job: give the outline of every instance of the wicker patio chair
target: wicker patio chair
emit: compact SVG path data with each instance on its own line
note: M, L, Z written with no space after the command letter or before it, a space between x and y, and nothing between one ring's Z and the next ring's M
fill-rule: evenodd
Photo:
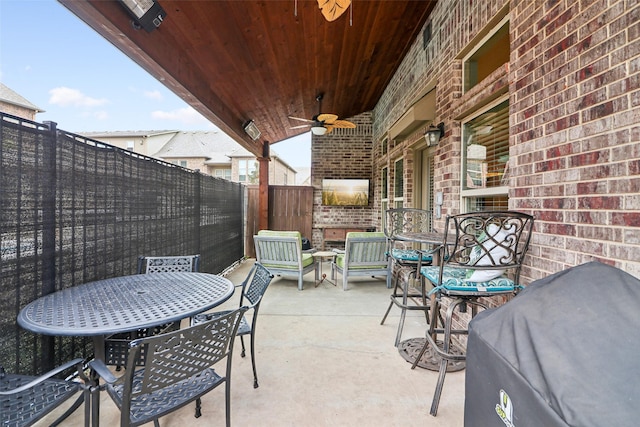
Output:
M242 293L240 299L240 307L246 306L248 310L253 310L252 319L250 324L244 315L242 318L237 333L240 338L242 347L241 356L245 358L245 350L244 335L250 335L250 347L252 366L254 377L254 388L258 388L258 383L255 359L255 335L258 313L263 296L273 277L273 276L265 267L256 262L241 285L242 289ZM192 324L196 324L207 321L228 313L230 311L220 311L222 312L205 313L194 316Z
M441 248L445 253L440 256L441 261L439 266L426 266L421 268L420 273L435 286L429 293L434 296L432 303L431 321L426 334L426 342L413 363L412 370L417 366L428 347L434 350L440 358L439 375L430 411L431 415L436 415L447 369L449 362L460 362L466 360L466 341L452 340L453 336L468 335L468 327L465 322L460 326L453 327L454 312L465 313L470 305L472 309L471 317L475 316L478 308L488 309L486 298L498 296L502 299L493 303L498 305L511 295L515 295L522 288L519 280L522 263L528 248L533 226L534 218L528 214L510 211L489 211L447 216L444 240ZM442 308L444 317L440 312Z
M85 385L89 381L83 372L83 359L79 358L68 362L38 377L6 373L4 368L0 365L0 425L4 427L23 427L30 426L40 420L70 398L81 392L76 401L59 417L50 426L56 426L81 406L84 400L85 406L85 426L89 425L88 397L85 392L89 390ZM75 375L83 381L77 382L70 379L57 379L56 376L75 368Z
M211 320L179 330L135 340L130 343L125 373L119 378L115 377L102 361L95 359L88 363L105 382L98 390L105 389L121 412L120 423L121 427L136 426L153 421L155 426L159 427L158 419L194 401L196 402L196 417L201 417L201 397L221 384L225 383L226 426L230 427L230 387L233 345L239 324L246 306ZM144 347L148 348L143 368L137 369L140 353ZM224 362L224 373L215 371L214 365Z
M420 261L421 265L430 265L433 260L432 254L421 254L418 250L406 246L416 244L398 240L397 235L404 233L432 232L432 216L430 211L412 208L387 209L384 227L384 232L388 242L389 274L393 279L394 285L389 304L380 324L383 325L393 306L399 307L401 311L395 342L396 348L400 342L407 311L423 311L427 325L429 321L428 311L429 307L429 300L426 295L425 281L419 280L418 267Z
M150 328L146 328L131 332L121 333L111 335L105 338L105 363L109 365L116 365L118 370L125 365L129 344L132 340L175 330L180 329L180 322L178 321ZM200 255L189 255L187 256L162 256L158 257L140 256L138 259L137 270L137 274L148 274L172 272L199 272ZM144 364L145 351L143 349L140 353L139 365Z

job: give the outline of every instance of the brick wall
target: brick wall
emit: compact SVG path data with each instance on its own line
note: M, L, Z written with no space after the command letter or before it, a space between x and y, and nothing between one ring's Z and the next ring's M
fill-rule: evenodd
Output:
M446 134L435 151L435 189L444 193L443 215L460 213L460 121L470 108L485 103L498 93L510 93L510 174L509 208L530 213L536 217L535 232L522 276L524 284L572 266L593 260L609 263L640 277L640 75L640 4L623 0L574 1L570 0L488 0L476 2L450 0L438 3L431 18L432 38L426 48L419 36L373 112L372 135L376 181L381 166L388 165L391 176L393 160L405 155L405 206L412 206L413 172L409 162L424 128L394 147L387 156L381 156L380 144L388 130L430 85L437 90L436 122L445 122ZM484 28L495 25L495 16L510 8L511 62L495 72L469 93L462 94L462 56L469 46L481 38ZM375 203L379 205L380 187L375 187Z
M535 278L592 260L597 260L614 265L640 277L640 108L640 5L636 2L595 0L586 2L560 1L532 2L519 1L512 12L512 42L510 84L512 115L511 141L516 180L510 195L510 205L515 209L532 212L537 218L534 246L529 259L528 275Z
M314 227L312 241L313 247L320 247L321 241L321 232L316 225L332 225L336 226L349 225L360 227L376 227L375 215L376 209L372 199L374 186L372 164L373 157L371 135L371 113L365 113L348 119L357 125L355 129L334 129L331 134L323 136L312 136L311 153L311 184L314 188L313 223ZM323 178L332 179L370 179L369 206L365 207L339 207L322 205L321 188Z

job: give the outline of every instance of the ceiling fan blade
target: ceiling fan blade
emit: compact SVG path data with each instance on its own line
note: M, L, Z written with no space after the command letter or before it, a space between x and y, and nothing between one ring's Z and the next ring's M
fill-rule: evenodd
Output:
M326 124L333 124L338 118L338 116L334 114L320 114L317 116L317 120L325 123Z
M331 133L334 128L334 126L329 124L325 124L324 126L327 130L326 134L327 134Z
M295 120L302 121L310 123L314 123L314 120L307 119L301 118L291 116L287 116L289 117L289 119Z
M318 5L321 10L323 15L327 21L332 22L343 14L351 3L351 0L318 0Z
M296 129L307 128L313 126L310 124L306 124L308 125L301 125L288 128L290 129Z
M337 128L345 128L352 129L356 128L356 125L354 123L344 120L337 120L331 124Z

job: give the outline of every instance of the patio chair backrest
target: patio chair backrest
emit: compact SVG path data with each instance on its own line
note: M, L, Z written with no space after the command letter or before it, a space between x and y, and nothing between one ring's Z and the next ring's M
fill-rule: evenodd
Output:
M38 377L25 375L6 373L4 369L0 364L0 425L10 427L30 426L52 412L61 404L72 397L85 388L85 384L71 380L56 379L59 374L74 369L79 377L88 382L83 372L83 359L79 358L68 362ZM84 395L80 394L79 399L63 414L55 422L60 422L74 411L83 403ZM89 410L85 404L85 411Z
M387 210L384 226L384 233L387 238L394 240L397 235L402 233L417 232L427 232L432 231L432 215L430 211L412 208L396 208Z
M502 272L512 268L514 272L513 282L518 283L520 269L530 241L534 220L532 216L524 213L512 211L488 211L462 214L447 217L445 233L447 235L445 241L452 241L451 236L455 237L454 244L448 246L444 258L443 266L456 268L480 270L493 270L497 272Z
M252 268L252 270L245 280L242 285L243 291L241 299L241 306L244 305L244 298L249 302L251 307L255 307L259 303L271 281L273 276L266 268L259 263L256 262Z
M387 250L386 239L383 233L375 232L349 232L346 237L345 248L345 268L350 269L350 268L363 269L369 267L387 266Z
M140 274L161 273L168 272L199 272L200 255L189 255L187 256L140 256L138 259L138 264L137 273Z
M210 320L190 327L167 333L138 339L131 342L127 367L124 376L123 412L128 413L131 399L143 394L153 393L182 381L192 378L196 381L199 373L207 370L233 353L233 342L240 320L247 308L241 308ZM140 351L146 346L147 350L144 371L140 383L134 382L136 364ZM230 370L230 360L227 360L227 377ZM184 393L189 392L185 387ZM155 404L151 400L148 404Z

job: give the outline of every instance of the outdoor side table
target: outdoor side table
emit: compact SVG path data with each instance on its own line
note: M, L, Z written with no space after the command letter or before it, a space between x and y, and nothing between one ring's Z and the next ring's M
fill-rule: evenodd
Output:
M316 280L315 288L317 288L320 284L326 280L327 282L336 286L336 283L327 278L327 274L323 272L323 262L326 258L331 262L335 261L336 252L330 251L317 251L312 254L318 265L319 270L320 280Z

